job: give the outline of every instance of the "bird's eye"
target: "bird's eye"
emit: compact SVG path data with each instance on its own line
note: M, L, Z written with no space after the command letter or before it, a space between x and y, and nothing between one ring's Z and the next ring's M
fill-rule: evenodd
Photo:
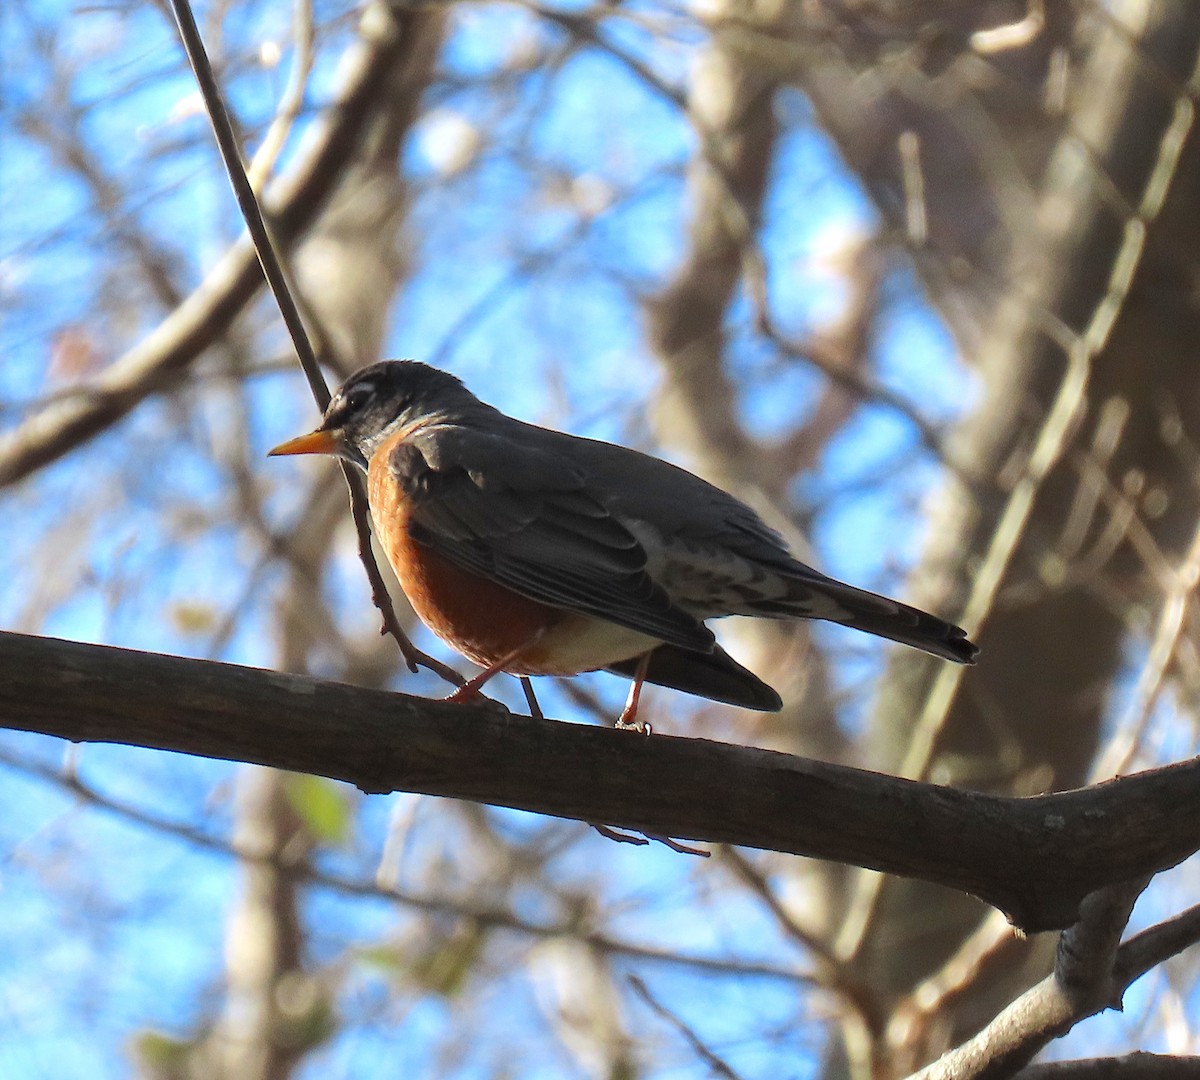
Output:
M346 412L357 412L369 403L375 392L376 386L373 380L362 380L352 386L343 388L340 392L341 401L339 411Z
M367 403L371 396L370 390L363 387L357 387L348 392L345 396L345 406L351 410L357 410Z

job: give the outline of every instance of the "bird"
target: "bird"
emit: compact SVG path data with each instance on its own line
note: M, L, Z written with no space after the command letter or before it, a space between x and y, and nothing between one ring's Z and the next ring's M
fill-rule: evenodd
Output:
M828 620L906 645L949 661L971 665L979 652L962 628L916 608L841 582L797 560L780 535L741 500L681 467L632 449L523 422L478 399L455 375L414 360L384 360L355 371L334 393L317 428L272 448L270 456L321 454L339 457L366 471L370 512L377 537L415 613L432 632L482 670L449 695L448 701L471 702L497 672L521 677L533 715L541 716L529 676L568 676L603 669L631 680L630 693L616 725L646 730L637 717L642 687L648 682L735 706L767 712L782 709L780 694L720 647L707 621L732 615L782 620Z

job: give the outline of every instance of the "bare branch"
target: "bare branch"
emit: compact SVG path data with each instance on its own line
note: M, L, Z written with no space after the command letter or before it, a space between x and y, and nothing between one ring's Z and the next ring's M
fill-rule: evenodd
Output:
M8 727L80 741L115 742L268 765L349 781L367 792L413 791L494 804L656 835L737 844L844 862L940 883L979 896L1029 931L1071 925L1090 892L1174 865L1200 847L1193 822L1200 816L1200 759L1107 782L1095 787L1029 798L1003 797L939 787L762 750L665 736L643 739L615 730L530 720L487 705L472 707L241 667L0 632L0 716Z
M703 1041L689 1025L659 1002L650 992L643 981L636 976L631 976L629 981L635 991L656 1014L680 1034L698 1057L708 1068L711 1074L729 1080L738 1080L738 1074L721 1058L705 1045Z
M246 843L244 837L228 841L193 826L159 816L94 789L73 771L59 772L44 765L14 758L0 751L0 763L60 788L81 802L120 819L180 840L184 844L248 863L259 863L302 874L306 882L345 896L389 900L403 907L430 914L449 916L534 939L556 939L572 935L607 956L643 961L740 979L759 978L804 986L814 982L802 969L776 964L721 958L651 946L596 931L571 914L565 919L534 920L499 905L487 903L469 895L416 891L393 884L366 881L318 867L308 861L298 860L291 852L266 849Z
M1136 935L1121 947L1114 967L1115 977L1127 985L1154 967L1200 941L1200 905L1196 905L1170 919Z
M1121 1057L1115 1057L1044 1063L1029 1066L1016 1074L1014 1080L1197 1080L1200 1076L1200 1057L1179 1057L1141 1052L1135 1052Z
M146 397L168 385L181 370L218 340L255 296L263 279L252 244L244 236L220 259L197 289L145 339L108 367L87 392L57 400L0 438L0 487L11 485L122 419ZM342 92L330 110L330 118L297 171L273 187L264 203L276 234L284 248L296 240L314 220L376 112L389 98L381 89L390 80L401 78L425 39L419 30L423 20L441 15L396 13L388 4L372 4L364 20L360 44L348 67Z
M280 256L279 244L274 241L242 159L241 148L189 3L185 0L170 0L181 39L203 98L220 154L265 278L276 302L319 410L324 411L331 396L322 374L311 337L323 338L324 334L310 333L306 323L313 327L311 312L302 316L300 305Z
M1135 941L1117 947L1134 903L1150 878L1143 878L1101 889L1085 899L1080 909L1080 921L1061 935L1055 972L1017 999L976 1036L917 1074L912 1080L999 1080L1011 1077L1049 1042L1063 1034L1081 1020L1109 1008L1119 1009L1125 989L1146 970L1128 963L1129 950Z

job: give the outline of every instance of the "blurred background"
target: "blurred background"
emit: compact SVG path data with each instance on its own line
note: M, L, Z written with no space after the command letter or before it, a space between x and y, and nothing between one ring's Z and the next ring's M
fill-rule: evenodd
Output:
M1189 0L922 0L727 0L405 5L221 0L195 9L254 177L331 360L330 381L382 356L414 357L450 369L484 399L521 418L664 455L740 495L822 570L963 621L984 651L968 673L835 626L721 625L725 646L783 693L784 712L762 716L651 688L642 712L657 730L756 745L987 791L1032 794L1135 770L1195 753L1200 523L1200 143L1195 128L1200 8ZM960 1041L1051 968L1054 936L1020 939L977 901L933 887L771 853L715 849L712 859L614 843L580 824L406 794L370 797L321 779L113 746L82 746L0 732L0 1075L11 1078L601 1077L898 1077ZM266 448L315 424L317 413L250 251L169 12L155 3L6 0L0 22L0 624L8 629L301 672L429 696L447 692L433 674L408 675L369 600L340 476L330 462L266 460ZM1146 1049L1199 1052L1195 951L1157 969L1129 992L1124 1015L1092 1019L1051 1050L1056 1057ZM578 723L612 722L628 686L610 675L537 685L546 715ZM1133 917L1142 926L1180 909L1199 886L1194 860L1159 878ZM493 693L523 712L517 681L496 679ZM417 625L417 644L470 672Z

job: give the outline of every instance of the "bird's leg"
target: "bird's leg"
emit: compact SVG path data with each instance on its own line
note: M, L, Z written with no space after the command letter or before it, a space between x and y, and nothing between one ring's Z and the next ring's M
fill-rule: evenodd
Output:
M641 692L649 666L651 652L647 652L641 656L636 667L633 682L625 706L615 724L617 728L632 728L644 734L650 734L650 728L648 724L637 720L637 714Z
M531 680L528 676L519 676L520 682L525 695L530 712L531 717L538 720L543 720L545 717L536 698Z
M456 689L443 700L448 702L463 703L468 702L480 696L482 688L491 678L502 671L519 656L527 645L523 645L494 662Z
M482 687L495 675L505 670L526 650L537 643L545 632L543 628L515 649L502 656L455 690L443 700L450 702L463 703L480 696ZM535 698L527 677L521 676L521 680L532 715L539 719L544 718Z

